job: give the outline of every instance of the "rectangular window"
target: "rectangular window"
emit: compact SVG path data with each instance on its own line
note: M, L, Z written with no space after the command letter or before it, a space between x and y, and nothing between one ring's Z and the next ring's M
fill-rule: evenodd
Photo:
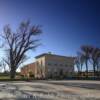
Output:
M49 66L52 64L48 63Z
M57 66L57 64L53 64L56 66Z

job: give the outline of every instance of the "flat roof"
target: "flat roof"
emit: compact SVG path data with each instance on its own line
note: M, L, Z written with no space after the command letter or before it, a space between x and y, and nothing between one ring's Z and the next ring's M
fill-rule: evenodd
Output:
M30 65L35 64L35 62L27 64L20 68L22 69L28 67Z
M35 57L35 58L39 58L45 56L55 56L67 58L73 58L74 59L76 57L66 56L58 55L54 54L45 53L41 54Z

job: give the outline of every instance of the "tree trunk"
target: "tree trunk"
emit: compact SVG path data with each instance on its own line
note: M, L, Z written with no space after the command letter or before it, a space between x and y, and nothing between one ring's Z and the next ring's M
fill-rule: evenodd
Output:
M83 67L81 63L81 73L82 71L82 67Z
M81 72L80 70L81 74L80 72L82 78L82 67L83 67L81 63Z
M86 76L88 79L88 62L86 60Z
M98 63L97 65L97 77L100 78L100 75Z
M95 63L93 63L93 66L94 76L95 78L96 74Z
M17 70L13 67L15 66L11 67L10 76L11 79L15 79L16 71Z

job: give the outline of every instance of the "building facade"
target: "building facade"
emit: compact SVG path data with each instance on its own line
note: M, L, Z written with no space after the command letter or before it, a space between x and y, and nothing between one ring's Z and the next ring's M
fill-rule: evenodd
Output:
M35 67L32 69L34 69L33 73L36 79L37 78L48 78L59 77L64 76L68 77L67 76L72 74L74 71L74 57L69 57L57 55L45 53L46 54L42 54L40 55L35 57L36 59L36 60L32 66ZM25 70L24 66L21 70L21 74L23 71L24 70L25 74L29 74L28 73L30 69L30 67L27 67ZM27 71L26 73L25 71L26 69ZM28 64L27 66L29 66Z
M35 72L36 68L35 63L30 63L32 64L25 65L25 66L21 68L21 75L23 75L25 77L30 77L32 75L35 75ZM36 76L34 76L34 77L35 77Z

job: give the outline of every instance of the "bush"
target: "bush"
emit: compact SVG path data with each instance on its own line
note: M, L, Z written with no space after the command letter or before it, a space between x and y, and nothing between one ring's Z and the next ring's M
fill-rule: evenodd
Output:
M34 78L34 74L32 74L28 76L31 78Z

